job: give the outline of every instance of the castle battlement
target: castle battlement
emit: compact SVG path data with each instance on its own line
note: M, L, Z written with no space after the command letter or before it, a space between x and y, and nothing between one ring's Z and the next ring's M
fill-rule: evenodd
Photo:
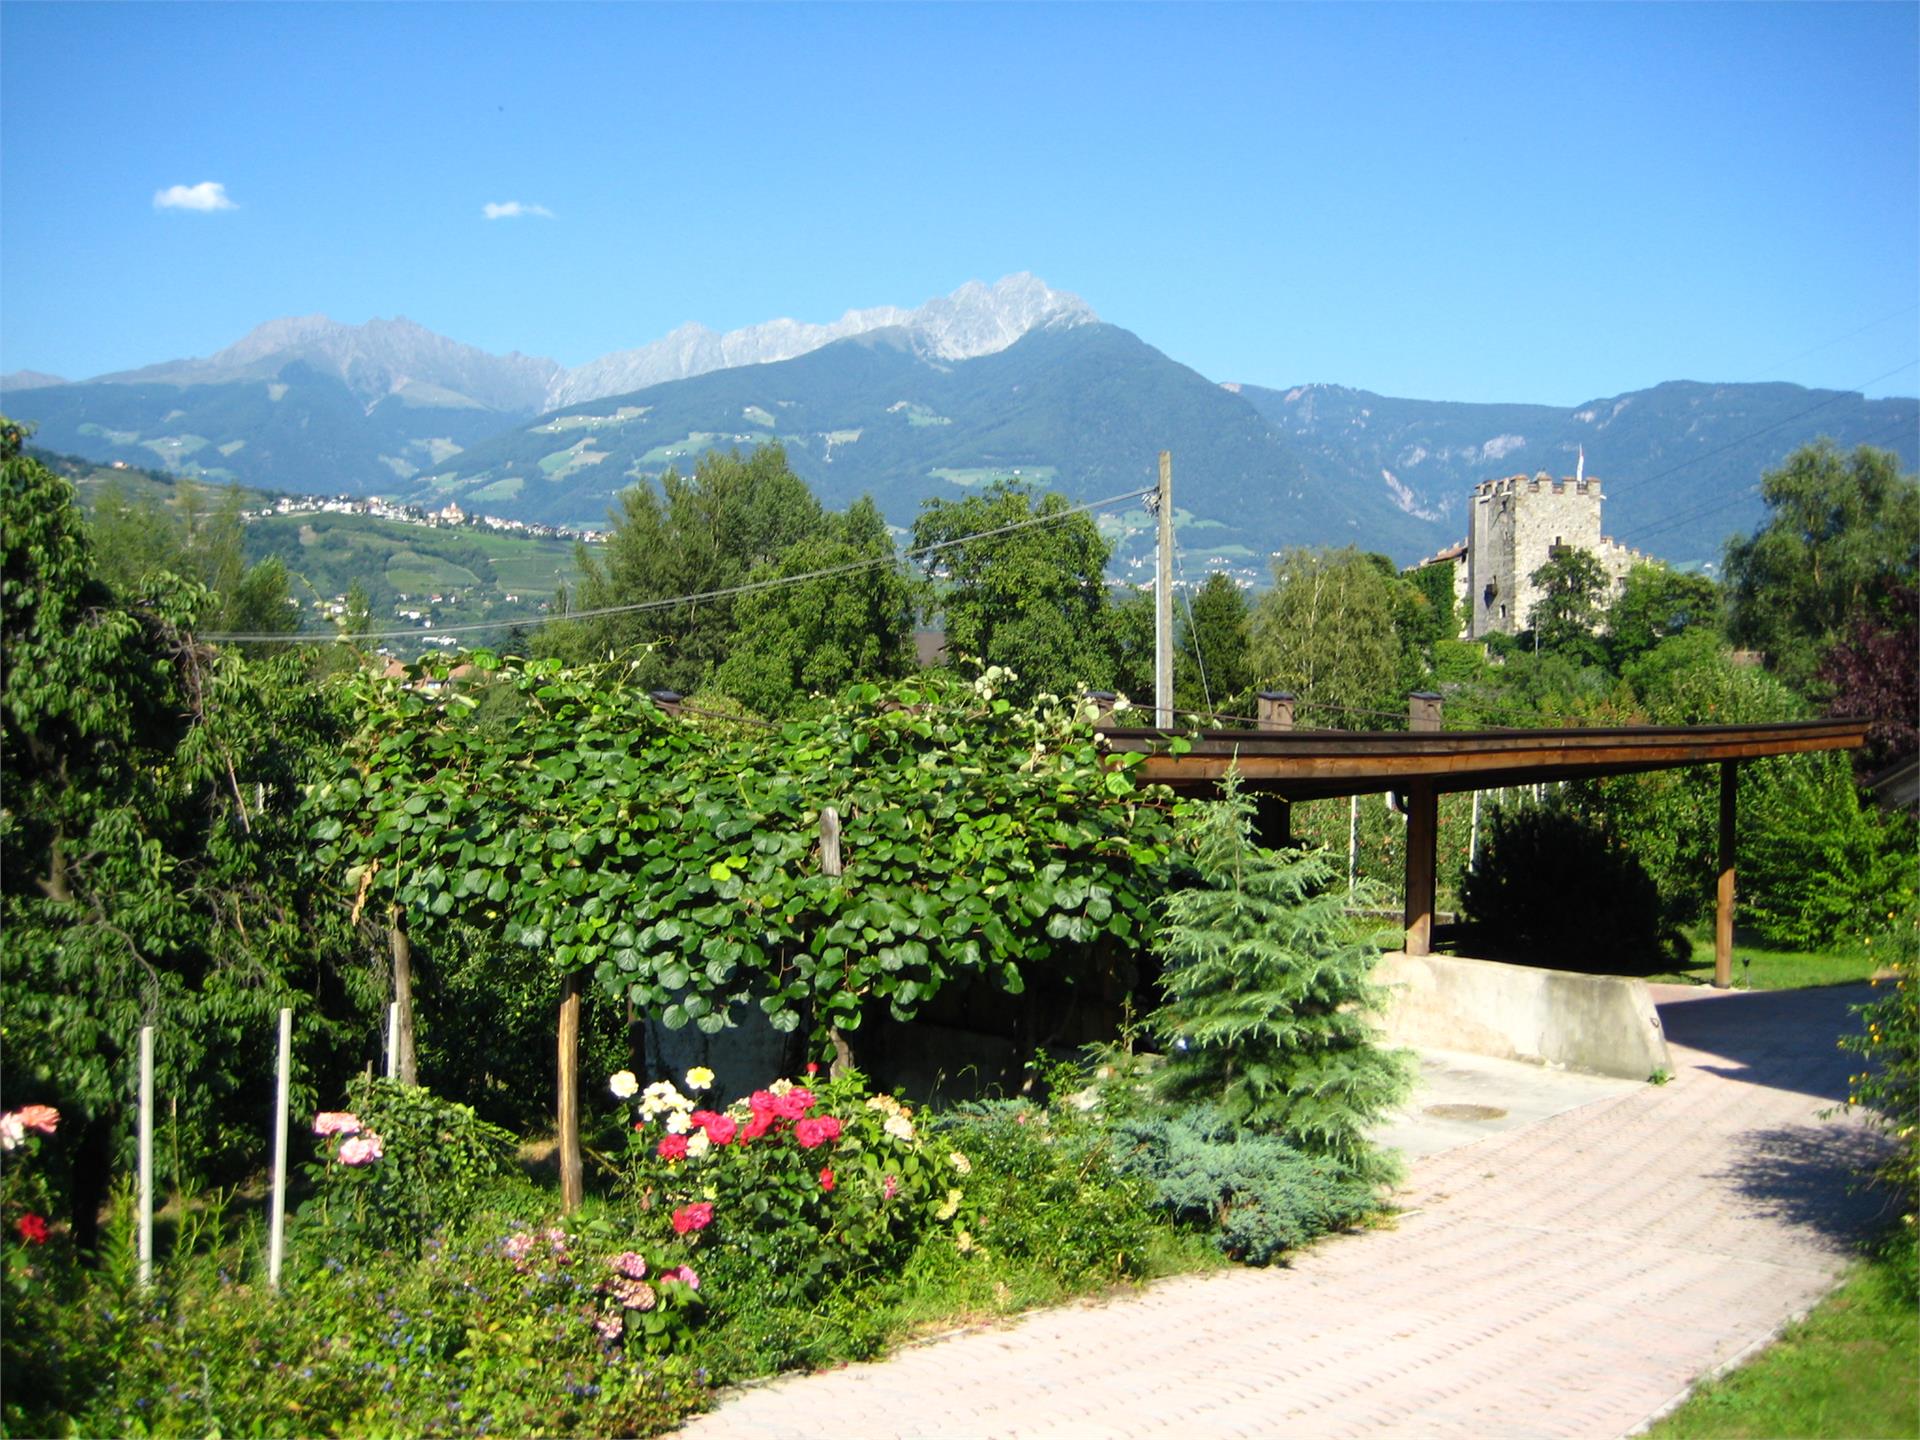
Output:
M1534 494L1549 493L1557 495L1568 494L1603 499L1601 482L1598 478L1561 477L1556 479L1543 471L1531 476L1517 475L1482 481L1475 486L1474 494L1477 499L1507 497L1520 493Z

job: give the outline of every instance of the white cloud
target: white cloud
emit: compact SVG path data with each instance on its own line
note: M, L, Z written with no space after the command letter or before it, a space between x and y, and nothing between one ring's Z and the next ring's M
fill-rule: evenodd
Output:
M529 204L515 200L502 203L486 203L483 207L483 215L488 220L506 219L528 217L553 218L553 212L544 206L536 204Z
M239 207L227 196L224 184L209 180L191 186L177 184L155 192L153 203L156 209L170 208L206 212L229 210Z

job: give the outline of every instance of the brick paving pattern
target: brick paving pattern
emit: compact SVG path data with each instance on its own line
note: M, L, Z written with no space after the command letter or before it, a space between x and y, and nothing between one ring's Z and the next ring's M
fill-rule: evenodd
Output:
M1118 1440L1122 1437L1617 1437L1632 1433L1670 1406L1697 1378L1744 1355L1828 1291L1874 1217L1877 1201L1850 1192L1850 1170L1878 1141L1854 1119L1821 1116L1844 1092L1848 1058L1833 1047L1865 989L1714 995L1683 987L1654 987L1677 1067L1671 1083L1647 1086L1415 1162L1398 1201L1405 1211L1394 1229L1328 1239L1287 1267L1177 1279L1111 1301L1066 1307L906 1349L883 1362L783 1380L733 1396L680 1432L689 1440L956 1437Z

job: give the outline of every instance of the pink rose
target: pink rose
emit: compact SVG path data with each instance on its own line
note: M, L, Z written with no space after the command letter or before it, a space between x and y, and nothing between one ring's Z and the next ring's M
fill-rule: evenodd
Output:
M841 1133L841 1121L831 1116L800 1119L794 1128L795 1138L802 1148L815 1148L838 1138Z
M896 1175L888 1174L883 1180L883 1199L890 1201L898 1191L900 1182Z
M50 1136L54 1134L60 1117L55 1107L39 1104L24 1106L15 1114L23 1127Z
M671 1222L676 1233L683 1235L705 1229L712 1221L715 1206L708 1202L696 1202L672 1211Z
M814 1102L814 1097L811 1092L803 1088L796 1087L774 1098L773 1110L778 1118L790 1121L798 1121L805 1115L807 1110Z
M672 1161L684 1159L687 1154L687 1137L683 1134L666 1134L659 1142L656 1148L656 1153L659 1158Z
M351 1136L358 1134L361 1129L361 1123L355 1114L347 1112L321 1112L316 1116L312 1130L316 1135L325 1136L338 1135Z
M704 1130L712 1144L724 1146L732 1142L738 1130L738 1123L729 1116L708 1110L696 1110L689 1116L691 1124Z
M360 1166L380 1160L383 1156L382 1138L372 1131L354 1135L342 1142L338 1157L341 1163L348 1166Z

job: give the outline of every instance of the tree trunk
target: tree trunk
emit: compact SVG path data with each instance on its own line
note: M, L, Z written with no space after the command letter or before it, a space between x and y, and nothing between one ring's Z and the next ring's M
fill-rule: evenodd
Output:
M578 1048L584 975L577 971L565 977L559 1011L557 1061L557 1121L560 1173L563 1211L570 1213L578 1209L584 1199L583 1166L579 1126L579 1081Z
M394 998L398 1008L395 1067L396 1076L404 1084L411 1086L418 1084L414 1032L410 943L399 907L395 905L389 908Z

